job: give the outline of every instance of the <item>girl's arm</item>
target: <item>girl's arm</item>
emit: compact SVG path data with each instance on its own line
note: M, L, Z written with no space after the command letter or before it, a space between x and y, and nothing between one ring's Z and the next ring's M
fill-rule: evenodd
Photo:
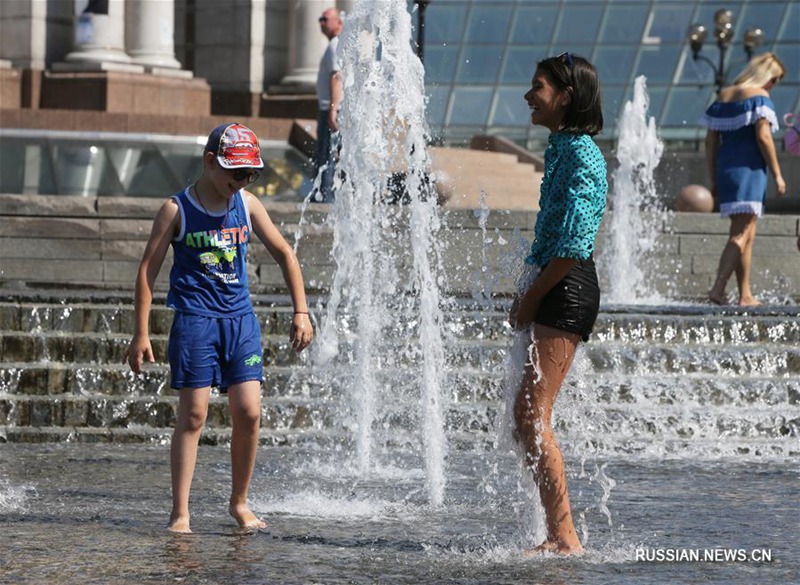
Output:
M135 327L133 337L123 358L123 363L128 362L133 372L138 374L145 359L152 363L154 358L149 336L149 319L152 303L154 283L159 273L171 241L179 229L180 217L177 204L170 198L161 208L156 216L137 274L135 288L134 311Z
M786 185L781 173L770 125L767 119L761 117L756 123L756 138L758 145L763 157L775 180L777 188L777 193L779 197L784 197L786 190Z
M302 274L298 259L290 246L273 223L262 203L251 193L245 191L253 230L265 246L272 257L280 267L291 297L295 311L290 328L290 338L293 348L297 351L301 351L310 344L313 337L313 328L310 321Z

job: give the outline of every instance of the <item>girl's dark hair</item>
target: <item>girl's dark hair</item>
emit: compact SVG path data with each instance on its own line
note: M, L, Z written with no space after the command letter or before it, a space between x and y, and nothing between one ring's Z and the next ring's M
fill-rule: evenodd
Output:
M570 86L573 90L570 101L566 108L562 125L561 131L573 133L584 133L594 136L602 130L603 126L600 85L596 69L589 61L582 57L566 52L558 56L545 59L537 63L537 71L542 72L557 89L564 90Z

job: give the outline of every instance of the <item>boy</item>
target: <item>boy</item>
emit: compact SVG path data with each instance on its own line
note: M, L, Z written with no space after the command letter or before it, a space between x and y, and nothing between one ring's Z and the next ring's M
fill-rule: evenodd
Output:
M168 531L190 534L189 496L200 436L205 422L212 385L227 393L232 421L231 453L232 481L229 512L242 529L265 529L266 523L255 516L246 503L259 439L260 409L260 389L263 373L260 329L250 301L245 260L251 233L255 233L281 268L295 309L289 335L293 348L299 352L309 345L313 337L300 266L294 253L271 220L260 200L243 188L256 180L263 166L258 139L251 129L239 124L221 124L211 132L203 153L203 175L191 186L167 200L157 214L137 275L135 293L135 333L124 358L135 374L140 372L144 360L154 361L148 326L154 284L170 244L175 252L166 305L175 310L168 350L171 373L171 387L179 390L178 415L171 446L172 508Z

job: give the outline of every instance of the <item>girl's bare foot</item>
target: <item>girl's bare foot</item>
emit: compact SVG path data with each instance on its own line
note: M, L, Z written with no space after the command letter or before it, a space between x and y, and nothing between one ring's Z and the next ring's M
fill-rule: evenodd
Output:
M246 504L237 505L231 504L229 507L229 513L237 522L240 528L258 530L267 528L267 522L262 519L257 518L252 512Z
M171 518L167 528L168 531L181 534L191 534L192 532L190 528L189 517L174 517L176 518Z
M531 550L522 553L527 556L531 556L545 553L549 553L565 555L570 555L579 553L583 551L582 545L578 542L573 545L568 545L560 541L555 541L547 540Z

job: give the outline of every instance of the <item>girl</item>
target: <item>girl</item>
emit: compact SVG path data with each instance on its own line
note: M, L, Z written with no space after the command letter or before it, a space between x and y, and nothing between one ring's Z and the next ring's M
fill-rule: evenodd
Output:
M584 59L567 52L538 62L531 89L523 96L531 109L531 123L550 129L549 145L545 153L545 172L541 187L540 208L534 231L535 237L509 318L511 326L523 333L528 355L514 405L516 435L525 452L525 462L535 479L546 515L547 537L535 550L569 554L583 550L572 520L562 456L550 425L553 405L571 364L579 341L588 339L598 313L600 296L593 256L596 235L604 212L607 192L607 171L603 156L591 137L600 132L603 124L598 76L594 66Z

